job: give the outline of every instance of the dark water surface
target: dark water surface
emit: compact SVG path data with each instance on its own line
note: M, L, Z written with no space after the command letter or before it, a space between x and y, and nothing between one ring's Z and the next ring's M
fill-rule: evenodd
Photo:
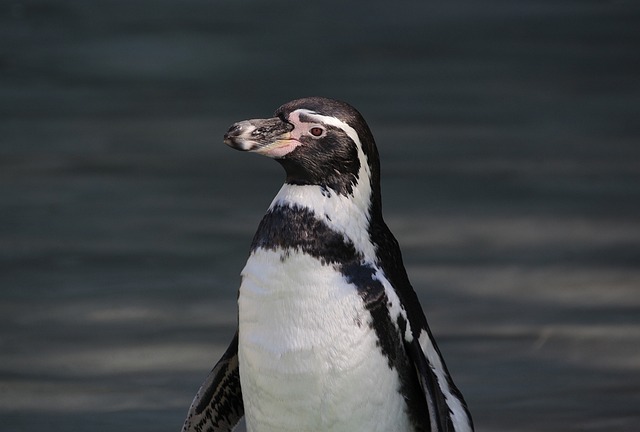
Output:
M319 95L348 100L362 111L376 136L382 157L385 215L402 246L408 269L454 377L468 400L479 431L637 431L640 420L640 5L634 1L450 1L446 2L124 1L7 1L0 2L0 431L178 431L194 392L233 335L237 286L253 232L284 177L274 162L227 149L220 138L232 121L268 115L281 103L302 96Z

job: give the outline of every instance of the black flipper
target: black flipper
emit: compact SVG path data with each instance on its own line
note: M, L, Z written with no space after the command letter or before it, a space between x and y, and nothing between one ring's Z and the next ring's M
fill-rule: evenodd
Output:
M453 427L450 426L450 422L448 414L449 409L442 393L438 386L437 379L426 358L418 341L414 339L412 342L406 344L407 351L410 358L413 362L417 373L417 377L425 397L429 415L431 432L437 432L454 431Z
M237 331L230 345L222 357L209 374L196 395L191 405L181 432L231 432L243 417L244 410L240 383L237 350L238 352L238 336Z
M453 382L428 326L427 321L417 296L411 285L404 267L398 242L384 223L380 223L370 228L370 233L377 247L377 253L385 274L394 288L407 314L407 319L411 329L411 338L407 339L406 334L404 340L405 350L415 369L421 392L427 405L422 409L428 411L428 419L424 424L424 428L433 432L470 432L474 430L472 418L462 395ZM433 350L439 364L431 364L425 353ZM425 342L432 347L422 346L419 337L425 333L429 337ZM449 401L441 388L448 388ZM439 382L440 379L447 382ZM406 332L401 328L403 334Z

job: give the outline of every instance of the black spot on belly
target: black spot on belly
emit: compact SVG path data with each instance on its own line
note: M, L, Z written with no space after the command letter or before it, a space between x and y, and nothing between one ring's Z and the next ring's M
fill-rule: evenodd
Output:
M357 327L361 328L363 323L362 322L362 317L361 319L360 315L356 315L354 321Z

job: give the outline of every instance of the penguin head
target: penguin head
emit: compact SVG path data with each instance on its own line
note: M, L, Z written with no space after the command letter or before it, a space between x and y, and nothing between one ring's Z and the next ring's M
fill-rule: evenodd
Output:
M297 185L317 185L343 195L353 194L354 188L365 182L375 188L379 180L379 167L378 154L373 137L365 121L359 112L347 103L326 98L312 97L291 101L278 108L273 118L245 120L232 125L224 137L224 143L238 150L258 153L276 159L286 170L286 183Z

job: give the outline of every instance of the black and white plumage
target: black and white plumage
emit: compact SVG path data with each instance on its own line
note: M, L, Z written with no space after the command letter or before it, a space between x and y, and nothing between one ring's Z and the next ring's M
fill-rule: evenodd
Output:
M462 396L454 385L430 331L416 295L408 279L397 242L382 218L379 159L373 136L361 115L346 103L323 98L307 98L289 102L278 109L273 118L242 121L233 125L225 136L225 143L238 150L254 152L276 159L286 170L286 181L269 208L254 237L239 292L238 332L221 360L215 366L193 401L182 431L231 431L244 415L249 432L283 431L473 431L472 421Z

